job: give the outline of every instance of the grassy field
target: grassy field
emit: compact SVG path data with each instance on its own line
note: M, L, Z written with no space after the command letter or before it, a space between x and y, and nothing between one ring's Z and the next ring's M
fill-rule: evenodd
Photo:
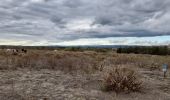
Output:
M11 54L5 50L0 50L0 100L170 100L170 75L168 72L166 78L163 77L162 66L165 62L170 66L170 56L158 56L154 55L134 54L118 54L113 51L104 52L86 51L79 52L81 51L47 50L33 50L29 49L27 53L19 53L16 55Z

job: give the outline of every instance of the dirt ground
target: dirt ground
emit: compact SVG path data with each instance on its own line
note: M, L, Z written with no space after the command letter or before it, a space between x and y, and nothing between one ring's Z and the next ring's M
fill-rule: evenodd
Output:
M170 100L170 78L163 79L160 74L162 73L160 73L151 71L141 70L140 73L142 73L144 81L145 89L140 93L133 93L127 94L123 93L117 94L113 92L103 92L101 89L101 81L100 76L99 74L85 75L72 75L61 72L63 71L42 70L36 71L32 71L25 69L26 70L8 71L0 71L0 100Z

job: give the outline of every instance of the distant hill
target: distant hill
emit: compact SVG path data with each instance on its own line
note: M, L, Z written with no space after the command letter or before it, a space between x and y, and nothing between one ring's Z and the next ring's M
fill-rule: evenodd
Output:
M62 48L73 47L78 48L76 47L81 48L110 48L108 49L112 48L116 48L114 49L118 48L122 48L135 47L149 47L147 46L132 45L85 45L81 46L83 45L79 46L63 46L53 45L49 46L51 45L47 46L25 46L17 45L19 46L5 45L0 45L0 49L23 49L21 48L30 49L53 49ZM170 49L170 46L168 46L169 47Z
M59 46L62 47L75 47L88 48L121 48L134 47L138 47L137 45L135 46L136 45L131 46L133 45L82 45L84 46L80 45L82 46ZM138 46L140 47L142 47L142 46ZM57 47L57 46L56 45L56 47Z
M15 46L11 45L1 45L0 47L1 49L6 48L12 48L10 49L15 48L60 48L73 47L89 48L118 48L122 47L123 48L127 47L131 47L133 46L123 45L85 45L81 46L83 45L79 46L60 46L56 45L50 46L51 45L47 46L23 46L19 45Z

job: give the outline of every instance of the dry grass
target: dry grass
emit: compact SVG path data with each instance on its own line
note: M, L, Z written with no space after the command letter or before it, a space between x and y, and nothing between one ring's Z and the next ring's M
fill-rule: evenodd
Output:
M15 55L9 54L3 50L1 50L0 53L0 69L3 70L15 70L24 68L37 70L44 69L61 70L67 72L77 72L88 73L92 73L96 71L102 71L105 66L116 65L120 65L124 64L129 65L135 65L136 67L143 68L151 70L161 70L162 64L166 63L170 65L170 57L168 56L156 56L146 55L142 55L128 54L130 55L124 54L118 54L110 52L111 53L97 53L93 51L76 52L68 51L58 51L38 50L28 50L28 54L21 54Z
M88 51L82 52L62 51L58 51L38 50L29 50L27 54L23 54L13 55L7 53L3 50L1 50L0 53L0 69L3 70L1 69L11 70L21 68L38 69L50 69L70 70L86 70L90 67L89 71L94 70L98 70L105 66L112 65L132 64L134 64L138 67L142 68L146 68L152 70L161 70L161 68L162 64L166 63L170 64L169 59L170 61L170 57L168 56L160 56L142 55L138 55L132 54L128 55L126 54L106 53L98 53L90 51L89 53Z
M93 72L96 68L97 70L97 65L98 61L94 58L92 57L94 53L92 52L87 53L89 52L84 53L80 52L60 51L59 52L49 51L42 51L38 50L40 51L30 51L26 54L22 54L17 55L7 54L4 52L0 55L0 63L1 64L0 67L1 70L14 70L21 69L25 68L33 70L47 69L56 70L61 70L63 71L72 73L74 70L74 72L89 73Z
M42 50L28 50L28 53L15 55L9 54L3 50L0 50L0 85L0 98L9 96L14 100L13 98L18 98L14 96L11 97L10 93L11 89L7 90L10 86L9 87L8 81L13 77L14 81L13 83L15 88L13 94L17 93L21 97L26 97L27 94L30 98L33 95L38 99L46 93L48 94L47 98L54 97L66 96L60 94L70 93L68 94L76 93L75 96L79 93L81 94L79 96L85 95L84 98L90 96L90 98L98 98L95 100L111 100L112 93L108 92L103 92L101 89L100 84L102 84L103 76L104 74L104 86L107 91L114 91L121 94L123 92L129 92L136 93L135 91L139 91L143 88L148 88L151 90L146 92L146 100L149 100L155 98L168 98L167 100L170 98L161 90L164 85L168 87L170 82L169 80L166 80L161 77L162 73L161 72L162 64L166 63L170 64L170 56L155 56L149 55L123 54L119 54L112 52L108 52L104 53L92 51L86 51L82 52L76 51L77 52L69 51L64 51L60 50L56 51ZM139 94L141 98L140 100L144 100L143 95L137 92L137 97ZM117 98L115 100L126 100L126 96L122 96L123 99ZM27 84L29 88L22 90L25 86L22 84ZM29 95L23 91L31 91ZM141 79L144 82L141 88ZM40 86L41 85L45 84L45 88ZM127 100L132 100L134 96L132 94L132 98ZM58 93L61 89L62 93ZM165 90L169 93L170 90ZM148 95L151 94L152 98ZM64 87L65 91L62 91ZM96 96L92 95L96 93ZM156 94L159 97L155 97ZM56 100L52 98L51 100ZM107 97L108 99L103 98ZM65 99L68 100L72 100L70 99ZM140 76L139 78L138 73Z

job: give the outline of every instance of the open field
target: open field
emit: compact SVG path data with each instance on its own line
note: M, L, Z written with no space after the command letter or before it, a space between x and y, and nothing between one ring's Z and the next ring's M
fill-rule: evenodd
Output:
M8 53L4 50L0 50L0 100L170 100L170 75L168 72L166 78L163 78L162 68L162 64L166 63L170 66L170 56L163 56L135 54L118 54L114 52L105 52L85 51L81 52L58 50L28 50L27 54L21 53L14 55ZM137 75L137 79L142 82L142 85L140 91L130 92L123 92L117 93L113 91L107 91L103 90L103 83L104 79L109 72L115 67L117 68L121 67L129 69L134 70Z

